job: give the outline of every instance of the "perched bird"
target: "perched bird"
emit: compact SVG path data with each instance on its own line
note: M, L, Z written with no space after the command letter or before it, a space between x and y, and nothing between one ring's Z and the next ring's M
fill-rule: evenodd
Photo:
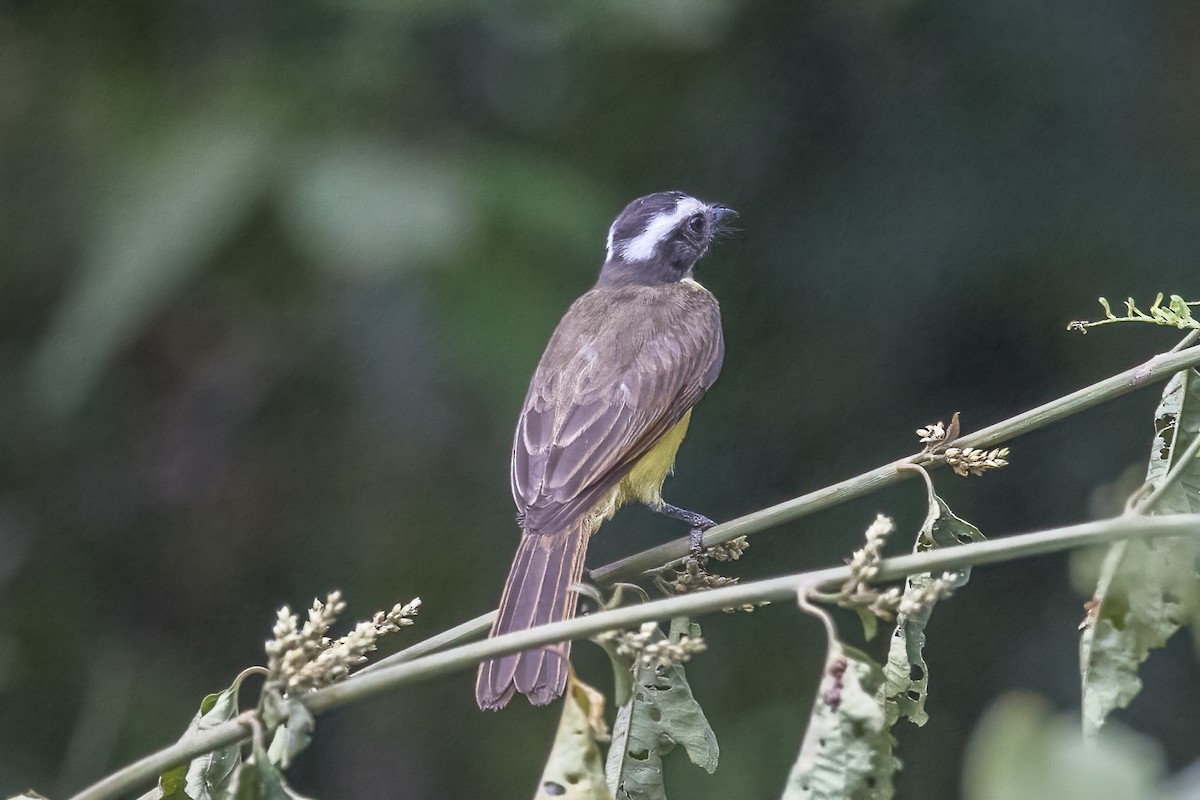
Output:
M573 617L577 598L571 587L581 580L589 537L624 504L634 500L691 526L694 547L699 548L703 531L715 524L706 517L665 503L660 493L688 427L691 410L719 375L724 353L719 306L713 295L692 278L694 269L734 211L674 191L647 195L631 202L613 222L607 238L607 256L595 286L573 303L555 330L532 379L516 428L511 464L511 485L522 533L490 635L494 636ZM481 709L502 709L518 691L534 705L545 705L563 693L567 679L570 642L487 661L479 669L475 698Z

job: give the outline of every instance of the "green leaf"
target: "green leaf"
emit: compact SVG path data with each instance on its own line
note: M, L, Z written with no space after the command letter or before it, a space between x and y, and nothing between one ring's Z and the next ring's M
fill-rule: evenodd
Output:
M70 413L83 401L111 358L155 314L179 292L250 211L253 202L262 197L274 175L274 125L250 111L241 119L207 109L163 135L159 145L136 150L103 190L102 212L85 240L81 275L56 313L34 363L36 388L49 409L56 414Z
M596 727L603 724L603 695L577 680L572 671L563 704L563 711L551 752L543 772L535 799L564 798L568 800L613 800L605 780L603 760L596 740Z
M229 796L232 778L241 761L241 744L234 744L202 755L192 760L187 770L186 795L193 800L223 800ZM219 693L207 696L202 703L200 711L185 735L185 739L192 733L210 728L233 719L239 713L238 695L245 672L229 688Z
M1185 624L1192 624L1194 632L1200 630L1200 537L1180 537L1153 541L1126 541L1113 544L1104 559L1080 643L1084 732L1093 737L1113 710L1127 706L1142 689L1138 669L1151 650L1160 647ZM1155 435L1145 481L1158 494L1150 513L1200 513L1200 461L1188 449L1200 434L1200 373L1193 369L1178 373L1167 385L1155 416Z
M633 677L633 662L631 658L618 654L617 649L617 643L611 639L596 638L596 643L608 654L613 669L614 679L614 693L615 705L619 708L629 703L632 697Z
M296 162L297 169L283 195L281 217L297 240L322 267L347 271L355 277L371 277L451 259L475 231L477 214L458 172L445 155L407 153L391 144L358 140L341 140L315 150Z
M630 700L618 710L606 766L608 788L617 800L666 800L662 758L678 744L683 746L690 760L710 773L716 771L719 755L719 748L714 734L700 706L693 696L682 665L662 666L638 666Z
M782 800L886 800L893 795L892 776L900 764L892 753L893 744L882 698L884 675L879 666L866 654L833 640L830 644L825 669L800 752L789 777Z
M1057 800L1125 800L1151 797L1156 780L1163 770L1163 759L1155 742L1127 730L1107 730L1096 741L1088 742L1081 736L1076 721L1069 715L1054 716L1044 699L1023 693L1004 696L981 720L969 743L964 774L964 796L966 800L1028 800L1032 798L1053 798Z
M252 755L241 765L236 774L231 800L308 800L303 796L297 793L288 786L281 772L270 760L265 749L256 740Z
M153 800L229 800L234 774L241 762L241 745L233 744L197 757L189 763L163 773ZM180 741L184 741L199 732L216 726L235 718L239 714L238 696L242 682L249 676L258 672L257 667L244 671L236 677L232 685L221 692L207 695L202 701L199 710Z
M916 614L899 613L884 670L886 678L885 694L888 727L904 716L919 727L929 719L924 707L928 690L928 668L922 654L926 639L925 631L935 603L924 603ZM948 506L933 490L932 483L926 479L930 507L913 551L917 553L985 540L979 530L953 513ZM911 599L926 590L935 580L931 573L911 575L906 581L904 597ZM943 580L949 580L956 589L969 581L970 568L940 575Z
M855 604L853 609L859 617L863 627L864 637L866 641L872 641L878 633L878 618L874 612L869 608L859 604Z
M162 774L159 779L157 793L152 796L159 800L197 800L187 793L186 789L189 764L184 763Z
M299 701L290 697L283 701L284 719L275 730L268 752L269 761L286 770L291 764L296 756L310 744L315 726L315 720L311 712Z

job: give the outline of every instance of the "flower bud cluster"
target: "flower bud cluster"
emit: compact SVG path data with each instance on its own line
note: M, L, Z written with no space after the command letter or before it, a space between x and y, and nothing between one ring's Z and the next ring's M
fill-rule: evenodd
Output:
M376 642L379 637L413 624L421 604L419 597L406 604L398 604L387 612L377 612L369 622L358 623L352 631L337 639L331 639L326 634L347 606L339 591L329 593L324 603L315 598L305 621L301 626L298 617L287 605L279 609L271 640L265 645L271 682L288 694L313 691L346 678L355 667L366 661L366 654L376 649Z
M952 581L944 577L934 578L928 585L918 588L910 587L904 594L897 607L898 614L903 617L912 617L920 614L940 600L948 598L953 592L955 587Z
M722 562L738 561L748 549L750 545L746 536L740 536L726 543L715 545L706 550L705 555L710 559Z
M998 448L988 451L969 447L965 448L950 447L946 449L943 454L946 462L956 474L965 477L969 475L981 476L986 471L1001 468L1008 465L1007 458L1010 452L1008 447Z
M940 421L931 425L920 428L916 431L919 438L920 442L928 446L938 444L946 439L946 428Z
M600 641L610 640L616 642L615 651L617 655L632 659L636 665L665 667L685 663L694 655L707 649L707 645L702 638L695 638L684 635L675 642L661 634L657 623L650 621L642 624L638 631L607 631L596 638Z

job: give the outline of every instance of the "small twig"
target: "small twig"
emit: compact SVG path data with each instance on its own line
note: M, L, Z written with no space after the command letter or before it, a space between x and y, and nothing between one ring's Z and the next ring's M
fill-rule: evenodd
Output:
M962 447L987 448L995 446L1139 389L1165 380L1180 370L1200 365L1200 346L1168 354L1159 355L1142 364L1011 418L960 437L956 443ZM748 535L834 507L874 492L907 478L896 467L917 462L923 454L914 454L858 476L716 526L703 534L705 547L727 542L739 536ZM690 552L690 539L683 537L617 561L592 572L593 578L603 584L680 563Z
M1200 330L1195 330L1191 332L1172 348L1168 353L1175 353L1185 349L1200 340Z
M810 615L818 618L822 622L826 633L827 655L838 639L836 627L831 615L825 609L811 603L811 596L819 593L815 591L817 587L811 584L802 584L796 589L797 603L801 610Z

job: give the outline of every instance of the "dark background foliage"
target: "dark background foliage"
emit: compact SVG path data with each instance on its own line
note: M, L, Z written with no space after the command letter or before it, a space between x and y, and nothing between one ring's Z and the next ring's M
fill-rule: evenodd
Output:
M1200 241L1200 9L1186 2L1131 4L1018 0L846 2L496 2L38 0L2 4L0 30L0 795L33 785L60 796L178 735L202 697L262 657L275 608L343 588L356 618L419 594L426 604L412 641L493 607L517 536L506 479L510 432L528 377L559 314L595 277L609 220L634 195L675 187L738 208L744 232L706 259L699 275L723 303L729 351L723 376L697 413L668 497L723 520L816 488L915 450L914 428L960 410L970 430L1129 366L1175 341L1164 331L1104 329L1086 337L1064 332L1069 319L1097 314L1096 295L1196 294L1195 252ZM1078 703L1075 626L1082 613L1062 556L985 569L931 624L929 725L900 727L900 797L954 797L965 739L987 703L1009 688L1037 690L1066 710ZM475 711L468 674L458 674L329 715L292 776L297 788L320 797L519 797L531 794L558 715L520 706L494 716ZM712 650L688 669L724 751L715 777L674 760L669 780L678 797L777 797L798 747L824 648L819 625L783 605L704 623ZM1014 443L1012 468L982 480L937 477L954 508L992 537L1085 519L1107 510L1103 486L1146 457L1155 393L1143 392ZM913 483L758 537L738 573L751 578L840 562L878 510L917 524L922 491ZM1148 689L1122 719L1160 740L1174 769L1197 757L1200 683L1189 643L1179 639L1147 665ZM629 509L593 543L592 566L684 532L667 521ZM595 647L577 647L582 674L607 686L607 667Z

